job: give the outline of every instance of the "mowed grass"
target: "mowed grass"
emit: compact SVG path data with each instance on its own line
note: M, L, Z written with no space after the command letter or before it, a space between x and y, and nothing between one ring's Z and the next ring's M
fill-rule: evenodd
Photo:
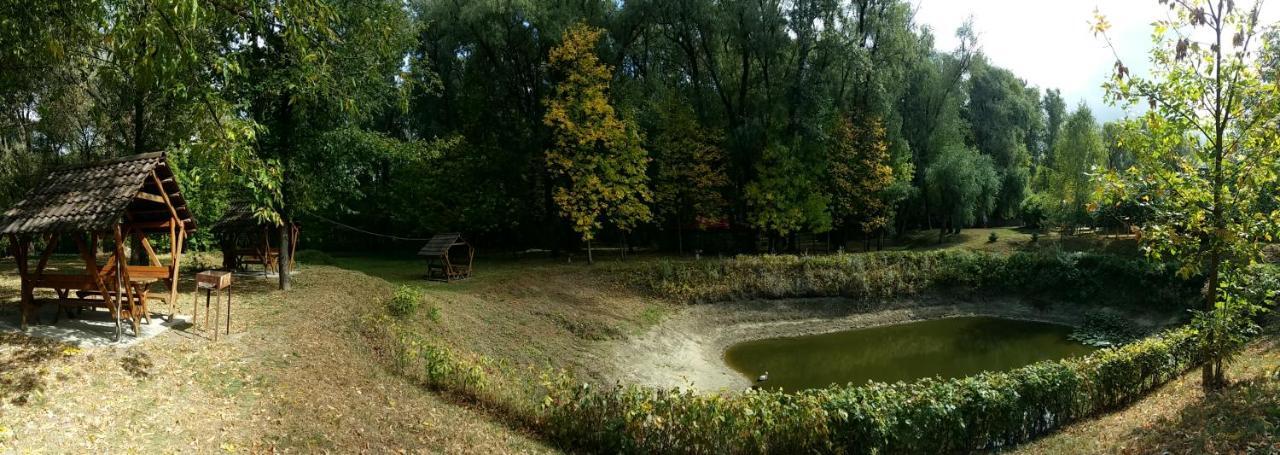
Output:
M1133 256L1139 254L1136 241L1133 236L1121 236L1090 232L1082 232L1075 235L1064 235L1058 232L1009 227L963 229L959 234L947 234L940 243L937 230L922 230L912 231L887 244L885 250L894 250L927 251L957 249L1005 254L1020 251L1095 251L1124 256ZM993 233L997 236L993 241L991 237ZM1033 234L1039 234L1033 241Z

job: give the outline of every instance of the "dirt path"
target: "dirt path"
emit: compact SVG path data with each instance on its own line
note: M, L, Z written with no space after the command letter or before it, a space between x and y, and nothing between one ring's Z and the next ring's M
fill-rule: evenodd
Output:
M213 343L199 331L186 326L129 348L96 348L80 350L11 333L0 335L0 452L122 452L136 450L175 452L314 451L361 452L423 451L505 453L549 451L544 445L473 410L445 401L384 371L355 335L355 322L363 304L380 301L388 289L385 282L357 273L329 267L314 267L297 276L294 292L271 292L268 282L238 282L234 334ZM12 317L11 293L1 294L0 317ZM0 289L17 288L11 273L0 276Z

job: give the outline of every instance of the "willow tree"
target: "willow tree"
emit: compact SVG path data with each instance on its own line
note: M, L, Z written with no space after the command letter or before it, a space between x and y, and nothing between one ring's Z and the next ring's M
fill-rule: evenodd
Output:
M939 244L948 232L957 233L965 226L986 221L988 216L995 210L997 196L1000 189L1000 179L992 158L967 147L952 145L943 150L940 157L925 170L927 194L930 204L934 206L941 219L939 231Z
M1247 316L1256 308L1238 291L1246 268L1260 260L1260 246L1275 239L1280 212L1258 210L1266 186L1276 181L1277 135L1280 101L1276 79L1263 77L1259 68L1260 34L1258 23L1259 2L1244 10L1229 0L1160 0L1173 14L1154 23L1151 76L1132 76L1118 56L1114 78L1105 85L1111 101L1122 104L1145 104L1150 108L1141 119L1144 134L1129 134L1124 138L1135 153L1136 164L1126 173L1108 176L1107 185L1121 195L1144 188L1155 215L1142 226L1145 252L1154 259L1178 261L1182 276L1205 275L1203 310L1196 317L1207 359L1201 374L1206 391L1221 388L1225 383L1224 362L1238 349L1251 322ZM1107 19L1098 13L1092 29L1110 44Z
M592 264L591 240L606 221L626 232L653 217L647 204L652 199L646 172L650 159L641 145L641 139L635 124L619 118L607 97L612 70L600 61L595 52L602 30L579 23L566 30L561 44L550 50L549 65L562 79L545 102L547 109L543 122L552 130L553 146L546 151L545 159L550 174L559 177L552 196L560 211L587 244L588 262Z

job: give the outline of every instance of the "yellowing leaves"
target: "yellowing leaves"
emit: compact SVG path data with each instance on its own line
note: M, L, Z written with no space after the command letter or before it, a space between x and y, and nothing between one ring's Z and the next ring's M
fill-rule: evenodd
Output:
M652 198L648 185L647 167L649 160L647 152L640 147L641 139L635 125L618 117L607 96L611 70L600 62L594 51L602 30L579 23L566 30L561 44L550 51L549 63L561 80L545 101L547 109L543 122L552 131L553 147L546 151L545 159L549 172L558 178L552 199L584 240L591 240L606 219L624 231L652 218L647 204Z

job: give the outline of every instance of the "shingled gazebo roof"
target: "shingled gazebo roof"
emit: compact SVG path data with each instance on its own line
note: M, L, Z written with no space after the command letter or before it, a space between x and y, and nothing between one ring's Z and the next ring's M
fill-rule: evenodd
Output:
M0 234L31 234L65 232L100 232L110 230L129 214L129 223L142 226L154 222L165 222L172 217L164 202L165 195L182 222L184 230L189 232L195 229L196 225L164 153L156 152L54 170L22 200L0 216Z

